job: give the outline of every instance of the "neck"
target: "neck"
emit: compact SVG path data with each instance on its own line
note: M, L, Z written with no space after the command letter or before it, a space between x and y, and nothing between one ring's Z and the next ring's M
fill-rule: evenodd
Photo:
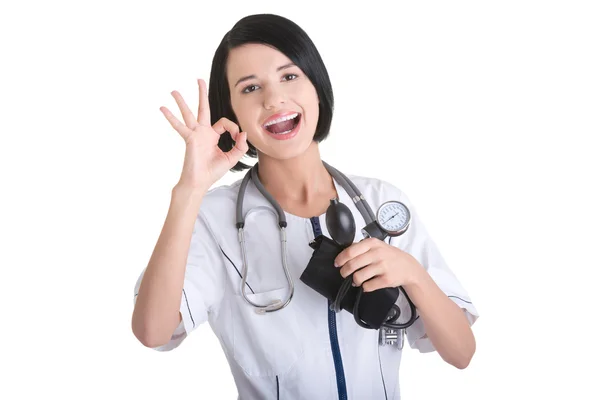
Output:
M313 200L332 193L335 189L332 178L321 160L318 145L314 140L307 150L302 154L294 158L282 160L273 158L259 152L259 160L258 177L265 188L279 203L286 203L309 204Z

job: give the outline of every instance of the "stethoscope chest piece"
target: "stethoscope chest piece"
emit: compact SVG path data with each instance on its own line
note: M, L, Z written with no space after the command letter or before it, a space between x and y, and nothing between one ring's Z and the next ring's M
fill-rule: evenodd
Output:
M270 301L268 305L264 306L255 307L255 313L261 315L266 314L264 313L275 311L280 309L284 307L283 302L283 301L279 299L275 299Z

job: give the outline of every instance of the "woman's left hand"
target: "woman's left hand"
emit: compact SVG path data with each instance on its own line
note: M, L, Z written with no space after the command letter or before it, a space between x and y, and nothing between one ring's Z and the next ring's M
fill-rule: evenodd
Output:
M412 255L382 241L375 238L368 238L351 245L338 254L334 261L335 265L339 267L341 275L345 278L354 272L353 283L357 287L362 285L364 292L369 292L388 287L408 286L417 282L418 278L425 270L421 265Z

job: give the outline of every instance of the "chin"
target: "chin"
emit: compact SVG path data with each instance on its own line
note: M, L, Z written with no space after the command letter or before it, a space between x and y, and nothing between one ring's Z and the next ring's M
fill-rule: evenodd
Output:
M314 141L314 129L311 137L310 138L306 131L305 126L302 126L292 139L284 140L279 140L274 138L270 135L263 132L256 136L259 136L258 146L254 146L259 153L270 158L281 160L292 159L301 155L308 151Z
M278 148L271 146L266 146L262 147L267 150L265 151L262 149L257 149L260 155L279 160L286 160L293 159L297 157L301 156L307 152L311 146L312 139L306 143L302 142L298 142L293 146L285 148Z

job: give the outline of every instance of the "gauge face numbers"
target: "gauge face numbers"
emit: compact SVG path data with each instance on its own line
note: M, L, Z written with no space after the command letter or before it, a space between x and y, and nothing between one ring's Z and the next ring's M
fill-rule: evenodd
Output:
M410 213L407 207L402 203L398 201L390 201L381 205L377 213L377 221L381 228L388 232L389 236L398 235L404 232L407 228L410 221Z

